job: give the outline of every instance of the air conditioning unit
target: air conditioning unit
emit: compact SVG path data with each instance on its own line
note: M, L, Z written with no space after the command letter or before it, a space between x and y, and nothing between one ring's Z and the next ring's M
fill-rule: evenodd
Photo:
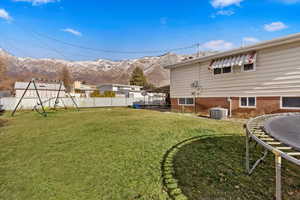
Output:
M218 120L227 119L228 117L228 109L220 108L211 108L210 111L210 118Z

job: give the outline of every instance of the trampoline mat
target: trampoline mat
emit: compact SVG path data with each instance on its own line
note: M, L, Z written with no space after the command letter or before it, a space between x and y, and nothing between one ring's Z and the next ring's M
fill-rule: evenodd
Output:
M265 122L264 127L265 131L271 136L283 143L299 151L300 151L300 115L292 115L288 116L280 116L274 117L270 119Z

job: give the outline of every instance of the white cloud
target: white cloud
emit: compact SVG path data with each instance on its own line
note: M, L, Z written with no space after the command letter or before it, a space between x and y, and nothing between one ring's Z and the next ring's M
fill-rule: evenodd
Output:
M243 45L246 45L250 43L256 43L260 42L260 40L254 37L244 37L243 40Z
M211 5L215 8L222 8L233 5L239 6L240 4L243 0L211 0Z
M215 18L220 15L225 16L231 16L235 14L236 13L232 10L221 10L217 11L217 12L212 14L211 17L211 18Z
M62 29L62 31L70 33L77 36L82 36L82 33L76 30L69 28L65 28L67 29Z
M11 21L12 19L12 18L9 14L5 9L0 9L0 18L4 19L8 21Z
M243 40L243 42L256 43L258 43L260 40L256 38L252 37L244 37Z
M218 10L220 11L216 12L215 16L216 15L231 16L235 14L236 13L232 10Z
M12 0L15 2L28 2L33 4L31 5L36 5L34 6L38 5L50 3L58 2L61 0Z
M267 31L272 32L282 30L287 28L289 27L282 22L272 22L274 23L264 25L264 29Z
M207 42L202 45L201 47L208 50L220 51L227 50L234 48L234 44L229 42L227 42L223 40L214 40Z

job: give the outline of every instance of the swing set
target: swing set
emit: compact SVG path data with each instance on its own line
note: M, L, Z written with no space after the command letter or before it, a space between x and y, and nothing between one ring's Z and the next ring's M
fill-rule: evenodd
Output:
M22 102L25 98L26 93L27 93L30 88L31 85L33 85L33 89L34 89L38 100L37 104L32 108L32 111L35 111L41 115L45 117L47 116L47 113L44 105L48 102L53 101L51 100L55 99L52 109L56 111L59 106L60 100L61 100L63 104L65 109L67 109L67 107L64 102L60 95L63 89L63 85L62 81L59 81L59 89L56 96L48 99L46 101L42 101L42 99L39 93L39 91L36 83L36 79L32 79L28 84L25 90L17 104L14 109L11 115L12 116L14 116ZM77 111L78 110L79 112L79 108L73 97L67 92L68 95L66 96L69 97L71 99L73 104Z

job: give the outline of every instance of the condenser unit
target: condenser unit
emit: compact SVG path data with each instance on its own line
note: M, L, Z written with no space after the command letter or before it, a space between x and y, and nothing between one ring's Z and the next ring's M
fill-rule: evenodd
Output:
M228 109L220 108L211 108L210 111L210 118L218 120L227 119L228 115Z

